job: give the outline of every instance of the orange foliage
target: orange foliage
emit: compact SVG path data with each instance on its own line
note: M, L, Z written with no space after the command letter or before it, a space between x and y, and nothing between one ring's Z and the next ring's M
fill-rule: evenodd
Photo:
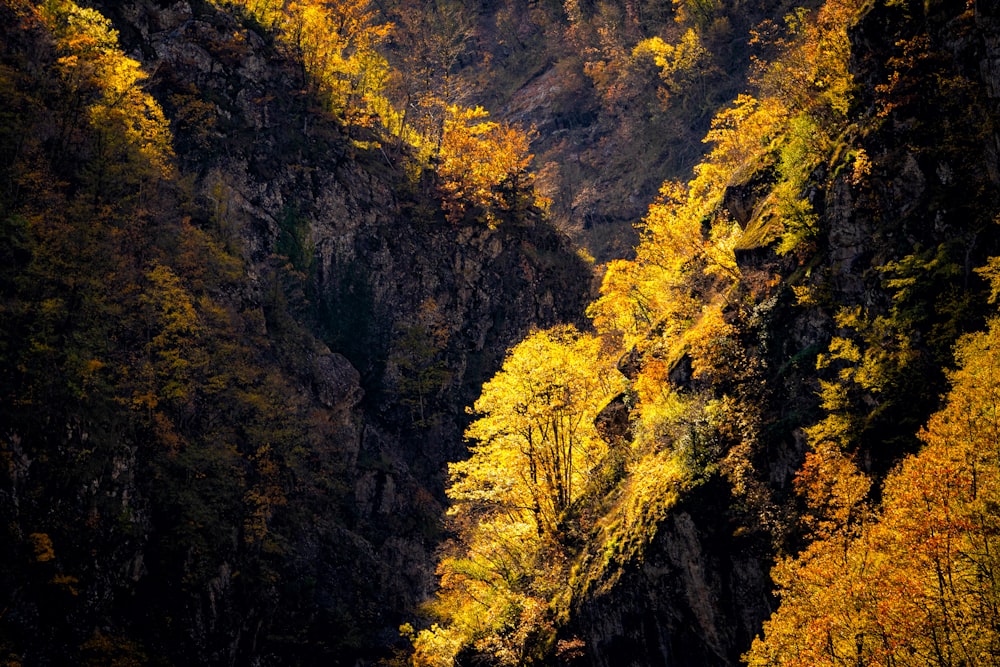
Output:
M447 196L444 205L449 218L453 223L459 221L470 204L484 209L488 222L495 225L499 220L499 212L516 208L523 189L531 182L526 170L533 156L529 152L531 136L511 124L488 121L488 113L480 107L466 109L452 105L447 108L440 145L440 165L439 170Z
M987 332L963 338L957 353L960 368L951 375L952 389L942 410L933 415L921 437L925 444L923 451L906 459L885 481L881 512L869 521L855 510L868 485L843 455L829 445L811 456L797 482L806 492L815 515L816 540L797 557L783 560L773 572L783 604L765 625L765 638L758 638L746 657L751 666L767 665L814 666L850 664L916 666L992 665L1000 651L1000 515L1000 412L1000 321L994 321Z

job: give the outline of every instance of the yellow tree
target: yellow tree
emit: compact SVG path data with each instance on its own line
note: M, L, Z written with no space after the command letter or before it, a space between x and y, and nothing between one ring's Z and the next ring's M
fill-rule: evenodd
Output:
M650 207L640 226L643 241L636 249L636 260L630 261L618 260L610 263L603 279L599 298L587 309L599 331L622 334L626 348L635 345L643 352L652 345L664 349L676 347L684 333L701 317L702 307L708 295L723 292L739 275L732 248L740 230L724 216L715 215L692 188L679 183L668 181L662 185L659 198ZM655 336L647 335L654 329L660 332Z
M447 108L439 148L440 165L439 170L447 196L445 203L446 211L453 221L459 220L469 204L483 208L490 225L498 222L498 213L516 207L517 200L525 191L531 180L526 170L533 156L529 153L530 135L510 124L487 120L489 113L480 107L469 109L452 105Z
M532 333L510 352L501 371L484 388L474 410L481 415L468 429L466 436L477 441L468 460L450 465L451 484L447 492L453 503L449 513L458 538L438 567L441 587L431 611L445 622L414 636L416 665L451 665L455 654L468 645L503 665L535 664L544 658L544 648L555 635L548 603L564 584L566 559L560 542L572 507L583 496L607 449L592 423L600 409L624 387L624 380L614 367L613 360L601 354L601 340L566 326Z
M597 434L593 421L600 409L624 387L624 380L614 367L613 360L600 355L601 340L568 326L533 333L511 351L501 371L483 387L482 394L475 404L475 412L481 415L467 430L466 436L477 441L468 460L450 465L452 483L448 492L455 504L453 513L475 512L489 514L527 512L538 533L554 535L563 514L584 489L593 470L605 452L606 444Z
M172 137L161 106L141 87L147 76L138 62L124 55L118 44L118 35L108 19L95 10L83 8L68 0L49 0L40 12L52 28L59 56L57 63L59 73L78 102L66 110L64 135L68 136L81 120L77 115L84 109L87 114L86 122L100 134L93 151L93 159L84 170L94 193L112 200L120 198L122 193L115 190L125 184L138 184L141 205L142 185L171 174L172 168Z
M654 309L656 293L643 288L644 272L638 263L626 260L614 259L607 264L600 290L600 296L588 306L587 314L593 319L595 327L601 332L614 332L622 335L627 346L643 338L655 321L657 314Z
M401 137L409 131L404 126L408 124L417 132L428 137L437 137L448 105L463 97L462 92L466 85L455 74L456 67L475 31L476 10L472 5L455 0L434 0L420 3L396 3L394 17L397 23L393 38L402 65L394 70L390 86L395 93L397 105L401 110L399 133ZM488 75L490 63L483 62L483 75Z
M668 44L658 37L646 39L638 43L631 54L634 59L651 58L658 68L663 87L660 92L661 97L666 99L686 93L694 93L704 96L704 86L712 70L711 63L711 53L702 45L698 33L693 29L688 29L676 44Z
M359 122L358 114L370 110L374 96L379 96L387 73L387 64L376 48L389 34L392 25L380 21L377 10L373 9L369 0L351 0L347 2L330 3L310 1L289 3L285 9L284 38L300 51L305 69L312 82L335 110L344 113L349 122Z
M801 477L811 489L810 504L826 518L814 524L816 539L802 554L782 561L773 573L783 601L746 657L750 665L837 665L850 664L912 666L995 665L1000 646L1000 522L996 510L1000 502L1000 323L995 320L987 332L963 338L956 354L960 369L951 374L952 387L943 409L932 416L921 437L926 446L903 462L884 482L882 510L876 521L845 523L865 486L830 444L810 457L810 465Z
M279 2L270 0L228 0L233 4L241 5L262 25L278 31L280 42L297 52L310 83L334 112L341 114L349 124L371 124L374 115L391 112L382 94L382 87L388 72L388 65L376 48L391 33L392 25L382 20L378 10L370 0L347 0L340 2L325 2L321 0L307 0Z

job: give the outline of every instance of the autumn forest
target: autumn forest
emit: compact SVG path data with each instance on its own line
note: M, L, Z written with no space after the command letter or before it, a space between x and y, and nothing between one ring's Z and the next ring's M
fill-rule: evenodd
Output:
M1000 7L994 1L897 0L0 0L0 666L363 665L394 667L994 666L1000 663Z

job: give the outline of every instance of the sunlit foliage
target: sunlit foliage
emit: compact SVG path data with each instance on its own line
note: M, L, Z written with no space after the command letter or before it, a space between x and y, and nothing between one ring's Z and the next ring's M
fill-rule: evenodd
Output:
M553 501L566 495L555 487L536 483L543 467L534 458L534 431L523 427L513 450L509 432L497 440L496 421L478 420L469 431L481 440L470 460L452 467L453 517L466 519L463 547L440 562L442 590L434 611L453 623L439 625L417 637L418 656L470 646L484 654L501 655L490 643L515 637L535 599L551 601L530 571L541 554L572 560L571 592L554 603L557 610L571 597L614 585L629 564L639 562L676 503L703 479L720 473L761 526L779 536L789 527L754 466L762 444L760 406L754 403L763 363L744 341L756 300L771 295L779 279L769 275L745 275L736 261L736 249L770 246L801 261L813 252L821 221L806 193L815 171L835 158L852 99L847 30L863 7L853 0L791 14L770 45L779 54L773 62L758 64L755 94L743 94L716 115L705 141L712 147L688 183L666 182L639 227L641 239L632 261L616 260L606 265L599 297L587 310L598 332L618 350L628 383L631 447L622 453L601 490L607 495L588 509L595 529L582 549L551 551L552 536L560 534L558 516L572 504ZM814 447L796 481L805 500L809 533L845 542L863 535L871 520L867 499L870 481L842 451L857 414L857 398L842 394L850 382L875 390L874 378L894 364L905 363L905 349L889 361L875 353L898 333L888 321L844 310L837 322L872 338L867 352L836 342L822 362L840 368L840 382L825 386L823 402L831 417L809 432ZM601 59L591 58L584 68L602 95L625 101L644 67L655 65L665 98L706 80L711 60L694 28L672 44L659 37L641 40L629 54L621 50L610 20L597 35L606 48ZM494 379L480 400L507 425L530 418L531 413ZM735 221L724 203L730 188L758 177L763 186L749 220ZM686 16L708 22L716 8L710 3L681 3ZM581 41L586 25L579 3L567 3L566 10ZM790 559L774 572L779 581L790 581L797 562ZM490 600L487 609L459 605L459 600ZM495 596L509 588L526 597ZM553 405L553 396L539 396L538 405ZM495 439L481 439L488 424ZM887 267L903 277L907 267ZM484 620L507 617L507 624Z
M665 183L657 202L652 205L640 228L643 238L633 262L614 262L608 268L599 298L590 306L588 313L599 328L623 334L626 347L649 339L649 333L656 328L663 345L671 346L699 317L703 299L722 289L721 284L734 281L736 271L732 248L739 230L725 215L706 208L704 201L693 195L692 190L676 183ZM705 229L706 215L714 224Z
M416 664L449 665L457 650L468 645L506 665L532 664L543 659L554 630L550 601L560 590L566 567L565 542L576 529L581 504L598 481L600 464L609 456L608 443L601 439L593 426L597 412L623 388L623 380L601 349L601 340L568 327L535 332L511 350L501 371L486 385L474 408L479 417L469 428L466 436L476 441L468 460L451 464L448 494L454 504L449 512L459 539L439 565L440 591L430 610L445 622L415 636Z
M789 253L809 243L818 234L817 217L805 195L806 182L816 168L831 158L838 137L845 129L854 84L849 68L848 28L859 15L864 4L856 0L839 0L826 3L812 15L804 9L786 17L784 35L771 43L782 51L778 58L758 63L757 96L740 95L732 107L717 114L706 140L714 145L709 158L696 168L698 175L697 195L712 206L725 186L764 167L770 159L776 161L779 178L759 209L743 246L763 245L780 238L778 253Z
M503 212L514 210L534 203L529 193L532 179L526 170L533 156L529 154L530 136L508 123L487 120L489 114L483 108L466 109L452 105L446 109L439 149L440 165L438 169L446 195L445 206L448 217L454 222L460 221L470 205L484 209L487 222L493 225L498 223Z
M331 109L353 124L371 124L373 116L388 108L381 93L388 71L387 63L377 50L378 45L387 38L392 26L383 22L369 0L354 0L332 3L309 0L301 2L273 2L257 0L230 0L229 4L240 5L266 28L277 31L285 45L293 50L301 60L309 80Z
M141 88L147 76L137 61L124 55L118 47L118 35L107 19L96 10L83 8L66 0L50 0L42 5L42 15L50 22L58 51L57 69L69 96L74 97L76 104L65 109L64 121L70 126L83 120L102 136L95 146L93 159L88 169L89 187L95 197L113 198L116 190L124 183L142 182L169 175L173 151L168 124L158 103Z
M803 195L806 179L832 149L831 136L841 131L850 90L850 75L847 70L845 25L837 21L854 16L859 9L856 2L826 4L815 21L807 20L803 13L789 18L789 37L780 44L783 56L761 67L760 95L743 94L716 115L705 141L713 146L688 185L666 182L639 229L643 235L627 286L618 279L625 266L612 264L600 298L590 310L598 326L616 321L641 336L635 325L637 316L651 325L667 323L669 329L673 314L686 312L680 298L694 286L703 294L720 290L698 275L704 274L732 282L738 275L732 251L735 246L765 245L780 237L779 252L790 252L817 233L817 218ZM780 178L746 230L742 230L720 210L726 188L767 165L776 159ZM823 65L823 72L837 72L836 86L829 85L815 73L788 82L779 72L786 62L797 62L803 67L819 67L814 62L829 50L837 56ZM651 39L637 47L637 54L652 55L661 67L682 51ZM631 324L622 320L618 312L632 311Z
M416 100L409 96L402 100L403 108L398 110L390 101L385 86L392 73L379 47L389 38L394 28L370 0L331 3L315 1L280 3L240 0L240 4L261 24L277 32L283 44L301 60L309 81L331 110L343 117L349 127L377 129L406 143L436 167L445 195L443 205L446 217L457 224L470 210L490 225L497 225L505 212L535 204L527 168L532 158L529 152L531 135L509 123L487 120L489 115L482 107L468 108L457 105L446 83L437 88L429 82L417 82ZM430 34L420 44L437 65L427 63L426 77L447 77L457 46L447 39L437 43ZM457 9L441 6L426 20L457 21Z
M774 573L782 603L747 656L750 665L811 665L866 664L893 665L993 665L1000 646L1000 629L996 621L1000 595L997 577L997 507L1000 484L1000 425L996 409L1000 395L1000 323L993 321L988 331L963 338L956 353L958 369L950 375L952 387L944 406L921 433L924 449L906 460L885 480L881 510L869 518L862 509L867 483L853 483L861 475L838 451L827 449L812 456L833 463L806 467L800 477L812 506L825 508L815 526L817 538L801 555L781 561Z
M699 84L704 84L710 69L710 54L701 43L698 33L693 29L688 29L677 44L669 44L659 37L653 37L642 41L633 48L632 57L636 59L652 58L658 68L663 87L661 95L668 99L673 96L686 94L698 97L699 92L692 89Z
M501 372L484 386L474 410L483 415L468 428L467 436L478 441L469 460L451 465L452 484L449 493L456 502L455 514L529 511L529 519L539 534L557 536L563 515L586 489L593 470L604 455L607 444L595 432L593 420L605 403L622 389L622 379L609 360L600 354L600 340L569 327L562 330L542 331L528 337L512 350ZM496 479L498 472L507 479Z

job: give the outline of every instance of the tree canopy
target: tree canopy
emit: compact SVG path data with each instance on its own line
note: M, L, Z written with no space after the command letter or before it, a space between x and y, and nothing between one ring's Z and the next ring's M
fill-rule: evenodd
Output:
M465 434L474 441L468 460L450 464L448 495L453 502L449 513L457 538L450 555L440 563L441 589L431 609L448 624L423 631L416 638L416 664L446 665L466 644L493 655L503 664L515 665L542 658L553 628L547 599L557 592L564 564L563 545L577 529L582 499L598 484L601 464L609 457L609 445L595 430L594 419L609 400L622 390L624 379L602 351L602 339L567 326L532 333L509 352L502 369L485 385L473 409L477 417Z

